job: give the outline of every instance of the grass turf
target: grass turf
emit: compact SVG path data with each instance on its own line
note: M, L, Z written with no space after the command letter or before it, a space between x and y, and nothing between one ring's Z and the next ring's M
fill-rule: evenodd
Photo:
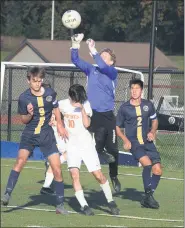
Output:
M69 214L68 216L56 215L55 212L37 211L6 208L1 208L1 227L26 227L30 226L57 227L104 227L109 226L138 227L168 227L183 226L183 222L170 222L164 221L164 219L179 220L183 220L183 181L171 180L162 179L158 188L155 194L156 199L160 202L160 209L156 210L141 208L139 203L141 199L143 192L142 180L141 177L121 175L130 173L137 174L141 174L141 168L133 168L119 167L119 176L122 186L122 191L113 197L121 210L121 215L126 216L132 216L139 217L140 219L128 218L108 217L109 211L99 185L89 173L85 172L81 172L81 182L83 186L87 201L96 214L92 217L87 217L78 213L76 214ZM35 162L29 161L21 174L18 182L13 194L9 205L19 206L23 206L31 208L37 208L55 210L55 198L53 197L41 195L39 192L43 182L44 172L44 162ZM71 183L71 179L65 165L63 167L63 174L65 182L65 205L68 210L79 212L80 208L75 198ZM12 159L1 159L1 191L4 191L9 173L14 162ZM172 172L165 169L164 172L164 176L182 178L184 172ZM108 166L102 166L103 172L108 176ZM86 167L82 166L82 171L86 171ZM149 219L162 219L157 221L152 221ZM105 214L101 216L97 214ZM141 219L146 218L146 220Z

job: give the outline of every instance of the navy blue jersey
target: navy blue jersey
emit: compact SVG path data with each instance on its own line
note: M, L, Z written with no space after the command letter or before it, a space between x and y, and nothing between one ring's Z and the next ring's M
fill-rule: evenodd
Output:
M49 88L45 88L45 93L41 96L36 96L32 94L30 89L28 89L20 95L18 103L18 111L20 115L28 115L27 106L30 102L33 106L33 117L30 122L26 124L25 130L31 131L35 134L40 134L41 130L45 129L49 127L48 123L49 123L52 113L53 108L57 108L58 106L58 102L56 98L56 93L53 89Z
M117 116L116 121L116 125L121 128L125 128L125 134L127 137L131 142L136 141L140 142L138 144L142 144L146 143L147 139L147 135L150 130L149 121L150 119L153 120L157 118L156 112L154 106L151 101L146 100L142 98L141 103L139 106L135 106L130 103L130 100L120 106Z

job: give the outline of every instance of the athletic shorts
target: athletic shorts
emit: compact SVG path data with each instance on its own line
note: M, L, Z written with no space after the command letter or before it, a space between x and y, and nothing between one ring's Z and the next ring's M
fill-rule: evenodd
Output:
M146 141L148 142L143 145L139 144L138 142L134 143L132 142L131 144L132 146L130 151L135 158L135 159L139 160L140 158L144 156L148 156L152 162L153 165L157 163L161 163L161 160L160 155L155 146L153 142Z
M92 139L91 140L87 139L84 138L83 141L85 142L78 142L78 140L74 141L70 141L70 139L67 144L67 159L68 169L72 168L76 168L80 169L82 161L83 161L87 168L89 172L91 172L96 171L101 169L99 158Z
M56 140L55 138L53 129L50 127L46 128L48 129L41 130L40 134L35 134L31 131L26 130L22 133L19 149L25 149L29 151L31 156L35 147L39 147L45 158L55 153L59 153L57 146Z
M66 143L64 139L62 139L62 137L58 135L57 128L55 127L53 127L54 133L56 140L58 149L61 154L65 152L66 152Z

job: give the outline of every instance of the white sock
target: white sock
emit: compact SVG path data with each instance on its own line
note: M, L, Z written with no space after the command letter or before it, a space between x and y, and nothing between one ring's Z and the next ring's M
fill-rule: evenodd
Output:
M54 177L53 173L50 173L46 172L45 183L44 181L43 187L48 188L49 188L54 178Z
M108 202L109 202L113 201L111 188L110 187L108 179L105 184L100 184L100 188L101 187Z
M78 201L82 208L86 205L88 206L87 202L84 196L83 190L78 190L80 191L75 192L75 195Z

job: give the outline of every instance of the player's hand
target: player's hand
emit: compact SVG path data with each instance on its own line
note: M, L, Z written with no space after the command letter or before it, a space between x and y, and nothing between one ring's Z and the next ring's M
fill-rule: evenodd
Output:
M49 124L51 126L56 126L56 123L55 116L56 115L52 114Z
M66 140L67 138L68 140L68 132L67 131L62 125L58 124L57 123L57 127L58 135L62 137L62 139Z
M95 47L95 41L94 40L89 38L86 42L90 51L91 56L92 55L94 55L98 52L97 51Z
M72 42L72 48L77 49L81 48L80 47L80 43L83 39L84 38L84 34L82 33L78 34L74 34L71 38Z
M30 115L33 116L33 106L30 102L27 106L27 110Z
M151 131L147 134L147 140L150 141L154 141L156 137L156 133Z
M72 106L77 108L81 108L82 110L83 106L81 103L77 102L78 103L72 103Z
M129 140L125 140L127 141L124 141L124 145L123 146L124 150L128 151L129 150L131 149L131 142Z

